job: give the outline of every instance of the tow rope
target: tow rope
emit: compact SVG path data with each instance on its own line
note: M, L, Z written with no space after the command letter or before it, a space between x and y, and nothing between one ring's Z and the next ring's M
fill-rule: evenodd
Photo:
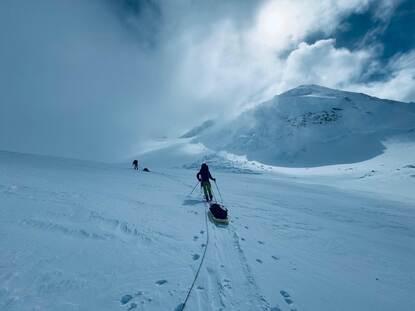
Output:
M204 261L208 246L209 242L209 230L207 218L207 207L205 203L205 219L206 237L206 241L203 254L198 268L192 283L188 291L185 299L183 303L176 308L176 311L183 311L185 308L188 300L190 296L196 282L198 278L199 274L200 271Z

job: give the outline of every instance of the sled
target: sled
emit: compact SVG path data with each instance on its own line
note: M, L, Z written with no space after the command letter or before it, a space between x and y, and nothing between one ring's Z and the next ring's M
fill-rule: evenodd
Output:
M222 205L218 203L211 203L209 209L209 216L214 223L226 225L229 224L228 210Z

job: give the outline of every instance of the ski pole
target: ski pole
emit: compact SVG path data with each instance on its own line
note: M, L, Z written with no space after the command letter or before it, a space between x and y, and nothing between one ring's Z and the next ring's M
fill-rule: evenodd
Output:
M216 182L216 180L214 180L214 182L220 196L222 203L224 202L220 191L218 186Z
M192 195L192 194L196 188L199 183L200 182L197 182L190 194L188 196Z

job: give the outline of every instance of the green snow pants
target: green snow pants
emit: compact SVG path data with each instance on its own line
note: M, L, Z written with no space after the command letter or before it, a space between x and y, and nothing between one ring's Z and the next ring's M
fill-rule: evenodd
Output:
M201 185L203 189L206 200L212 200L213 196L212 194L211 185L209 181L204 181L206 182L202 182Z

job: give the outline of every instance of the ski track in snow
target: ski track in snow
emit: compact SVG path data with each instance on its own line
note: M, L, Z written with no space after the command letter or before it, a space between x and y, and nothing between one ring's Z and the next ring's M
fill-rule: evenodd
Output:
M198 310L270 310L270 306L260 291L239 241L239 237L232 225L226 226L216 225L210 221L210 241L205 262L205 268L199 277L197 289L196 290Z
M239 258L245 277L248 282L250 288L249 293L253 293L253 299L258 303L252 307L255 307L261 306L262 310L268 310L270 306L269 304L262 294L260 294L260 290L255 280L254 276L252 272L240 243L240 238L232 226L233 235L233 239L234 245L238 252Z

